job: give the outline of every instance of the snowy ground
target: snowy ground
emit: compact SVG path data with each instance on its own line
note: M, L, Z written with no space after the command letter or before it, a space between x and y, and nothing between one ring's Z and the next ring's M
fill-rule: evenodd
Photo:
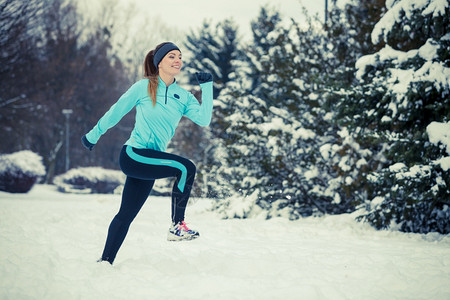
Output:
M202 234L196 241L176 243L166 241L170 206L168 198L150 197L133 224L113 267L106 263L95 263L100 255L109 223L118 208L120 195L78 195L57 193L52 186L37 185L27 194L11 194L0 192L0 299L400 299L450 299L450 237L436 234L423 235L386 231L376 231L364 224L356 223L350 215L303 219L293 223L284 219L262 220L220 220L214 213L206 211L208 201L200 200L189 207L187 221Z

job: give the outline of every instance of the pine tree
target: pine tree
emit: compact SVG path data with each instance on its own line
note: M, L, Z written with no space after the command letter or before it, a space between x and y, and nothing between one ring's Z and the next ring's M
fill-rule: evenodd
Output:
M370 35L374 25L378 22L385 10L384 4L385 0L353 0L346 4L344 8L339 7L334 0L331 5L328 20L326 27L327 36L331 46L329 50L335 57L335 59L328 59L329 64L326 69L329 85L337 89L344 88L348 88L353 82L355 78L355 62L360 57L374 52L380 49L382 45L376 46L372 44Z
M284 38L280 34L282 30L281 21L281 17L279 12L266 6L261 8L258 16L255 20L251 22L251 27L253 39L252 44L247 49L247 59L249 60L250 70L248 75L252 81L251 91L252 90L253 95L264 96L270 88L262 84L262 77L270 75L274 67L269 56L269 52L276 44L281 45L282 41L276 39Z
M352 204L347 201L340 187L345 177L340 176L329 164L330 152L337 151L333 145L339 137L337 129L332 122L331 106L327 102L327 98L320 95L326 93L327 77L333 72L329 65L336 65L334 56L327 52L332 48L321 28L316 26L317 22L305 29L294 22L286 27L282 26L277 12L262 8L259 18L251 24L255 32L253 43L249 45L248 76L239 76L239 80L229 85L219 98L223 123L222 142L217 150L224 158L222 167L218 169L229 191L239 191L238 195L234 195L226 201L219 201L218 205L228 217L246 217L263 210L267 217L283 214L287 214L294 219L302 215L309 215L317 213L337 213L352 210Z
M353 0L346 4L344 9L345 19L351 32L349 32L351 38L355 40L356 44L352 45L354 49L358 53L365 55L371 54L381 49L385 45L381 43L374 45L371 38L371 33L375 25L385 13L386 9L385 4L386 0Z
M356 73L355 62L364 54L375 52L378 46L374 46L370 39L371 31L384 12L384 0L371 0L367 1L355 0L350 2L342 9L336 5L336 0L332 3L326 28L326 36L328 40L327 49L329 59L324 61L326 65L325 70L326 76L322 77L323 89L319 96L326 99L324 104L330 120L329 125L334 127L330 141L319 149L327 158L327 162L330 174L334 174L333 182L337 185L342 203L353 209L366 198L366 175L370 172L377 169L384 158L378 155L384 145L374 145L372 140L368 139L364 140L359 138L358 133L360 129L349 126L350 121L360 127L365 128L365 124L362 124L358 114L351 110L354 108L359 109L368 103L370 98L376 100L381 88L373 88L370 84L362 87L356 79ZM370 91L362 98L360 102L354 101L358 93L354 92L363 90ZM351 99L351 102L344 99ZM344 106L341 102L347 103Z
M236 67L234 64L236 60L239 60L242 55L242 51L239 47L238 27L232 19L227 19L214 25L205 20L198 33L192 31L188 36L185 46L190 53L185 65L186 70L191 73L189 80L192 85L197 84L194 74L196 72L208 72L212 73L214 80L214 91L213 95L215 99L229 80L230 82L230 75L234 72Z
M416 2L399 0L386 2L387 12L372 30L372 42L386 45L377 52L360 58L356 65L358 69L357 76L361 81L360 86L355 86L353 91L345 96L341 108L343 122L349 125L365 144L372 144L372 157L378 157L378 170L367 176L367 185L359 192L368 196L367 206L368 212L363 218L378 228L388 227L393 222L398 223L403 231L423 232L436 231L444 233L450 232L449 192L450 176L435 160L445 155L445 150L429 142L426 129L431 122L446 122L450 121L449 82L449 10L448 3L431 0Z

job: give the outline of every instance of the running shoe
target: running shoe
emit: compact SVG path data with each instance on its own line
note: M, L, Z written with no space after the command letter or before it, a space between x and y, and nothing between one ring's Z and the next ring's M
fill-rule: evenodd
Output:
M178 241L191 240L199 237L199 232L195 231L196 230L189 229L184 221L181 221L176 224L174 222L169 229L167 240L170 241Z

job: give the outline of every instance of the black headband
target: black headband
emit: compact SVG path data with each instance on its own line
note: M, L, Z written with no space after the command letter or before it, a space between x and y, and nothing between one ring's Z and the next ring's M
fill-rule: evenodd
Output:
M165 44L156 51L153 58L153 63L156 68L158 68L158 65L167 53L173 50L177 50L181 52L179 48L174 44L170 42L169 42Z

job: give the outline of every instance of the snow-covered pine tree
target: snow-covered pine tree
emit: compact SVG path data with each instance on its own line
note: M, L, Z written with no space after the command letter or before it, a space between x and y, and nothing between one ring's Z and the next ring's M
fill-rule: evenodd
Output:
M253 95L262 96L271 88L261 84L261 77L269 75L271 70L273 67L269 58L269 52L276 42L275 40L280 37L280 30L282 30L280 13L276 10L267 6L261 8L258 17L251 22L252 38L251 44L247 46L247 59L250 65L249 73L248 75L252 82L251 90Z
M380 162L385 157L378 155L384 145L374 145L370 139L361 139L359 133L361 127L365 128L354 109L358 110L371 97L376 101L379 89L373 88L369 83L365 86L360 86L355 78L356 73L355 62L364 54L375 52L377 48L370 40L370 33L385 11L384 0L353 0L346 4L345 8L341 9L333 0L326 28L328 43L328 56L332 57L326 61L327 67L323 85L325 90L320 96L327 99L324 103L332 121L330 123L336 127L334 131L334 139L320 147L320 152L327 157L327 164L334 172L337 185L344 203L351 209L366 199L366 177L369 172L378 169ZM363 89L369 91L368 95L361 97L354 91Z
M437 231L443 233L450 233L450 175L447 169L435 161L445 155L445 148L430 143L426 130L430 122L440 122L444 124L450 120L450 67L449 1L428 0L420 1L398 0L386 1L387 12L376 25L372 33L373 44L384 43L384 47L376 53L360 58L356 65L358 69L357 77L361 79L361 86L355 86L353 91L343 103L347 121L361 138L372 143L372 158L379 157L378 163L382 169L369 175L367 187L362 192L367 193L368 200L367 205L368 212L361 219L366 220L377 228L385 228L396 223L402 231L423 232Z
M258 17L252 24L253 40L247 47L248 62L243 64L235 81L229 84L227 89L223 91L218 100L220 106L218 119L222 122L223 131L215 133L222 141L216 155L224 157L221 167L217 170L222 182L231 193L226 201L218 201L218 208L223 210L228 217L247 217L262 207L269 210L271 206L270 202L282 198L283 191L280 189L283 178L281 174L285 169L281 157L284 153L281 149L282 131L285 124L281 117L276 118L277 126L273 123L275 115L270 111L271 106L281 101L280 94L286 94L286 89L279 83L283 80L277 76L282 73L275 73L274 59L281 60L280 51L284 51L285 31L281 26L281 19L278 12L263 6ZM282 64L291 63L293 54L283 60Z
M382 43L376 45L372 44L371 33L375 25L385 13L386 9L385 4L386 0L350 0L345 6L344 10L346 23L344 22L350 30L349 35L357 42L351 46L357 48L355 52L365 55L371 54L379 50L384 46Z
M238 30L236 23L231 19L225 19L215 25L206 21L204 21L202 26L197 33L191 31L184 45L190 54L186 59L185 67L187 71L191 73L190 82L193 86L197 84L194 74L196 72L208 72L212 73L214 80L214 98L216 98L229 80L230 82L230 76L236 69L235 61L241 59L243 54L240 48Z
M288 27L282 26L278 13L262 7L259 18L253 23L254 41L249 46L249 71L245 78L239 77L219 97L224 112L223 119L225 131L221 151L225 159L219 171L230 191L237 190L240 194L219 202L218 206L230 217L246 217L263 209L267 217L284 214L291 218L318 213L338 213L351 210L353 204L348 201L340 187L347 177L337 173L330 161L336 165L340 162L335 145L341 139L345 141L343 148L349 144L345 130L339 135L332 119L331 106L326 102L328 97L322 97L333 69L328 66L336 66L333 46L328 40L320 25L312 20L309 27L305 29L294 22Z
M385 10L385 0L352 0L347 3L344 8L340 8L337 4L337 0L332 0L330 7L326 29L328 40L332 46L330 52L337 59L329 59L328 73L330 87L347 88L353 83L355 76L355 62L361 56L373 53L380 49L380 45L374 46L371 41L370 35L375 24L378 22Z

